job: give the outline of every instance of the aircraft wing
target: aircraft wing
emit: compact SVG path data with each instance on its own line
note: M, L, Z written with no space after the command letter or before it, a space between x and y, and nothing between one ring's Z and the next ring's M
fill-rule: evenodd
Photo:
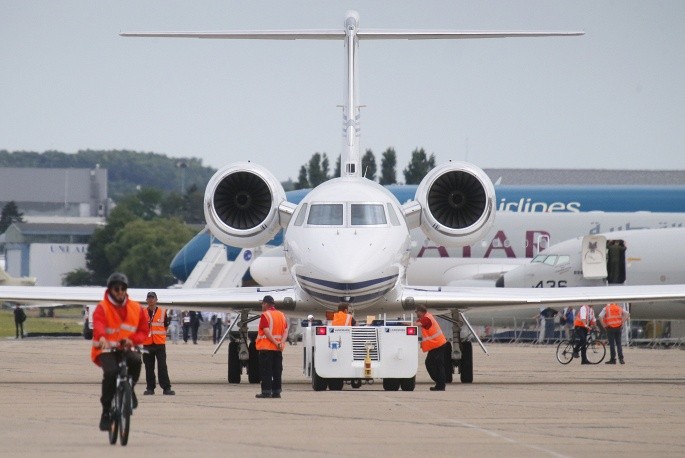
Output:
M643 302L682 301L685 312L685 285L674 285L583 287L553 288L505 288L427 287L405 287L401 295L403 307L407 310L413 309L414 304L423 304L430 308L441 309L458 308L464 310L489 307L496 308L518 308L544 305L549 306L571 306L583 304L598 305L613 302Z
M157 293L159 305L174 308L180 308L192 310L222 311L245 308L259 309L263 297L267 294L273 296L277 303L283 304L283 310L288 310L290 301L285 298L295 298L295 292L292 287L272 288L242 287L244 288L206 288L184 289L156 289L152 288L142 289L132 288L128 290L129 297L144 304L147 292L152 289ZM104 297L105 287L20 287L2 286L0 290L0 302L12 302L22 304L39 304L46 307L61 305L86 305L99 303Z

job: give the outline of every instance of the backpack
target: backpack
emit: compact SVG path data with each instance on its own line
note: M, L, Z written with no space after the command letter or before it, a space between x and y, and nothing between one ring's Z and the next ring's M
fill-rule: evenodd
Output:
M20 308L20 312L18 318L20 323L24 323L25 322L27 317L26 316L25 312L21 309Z

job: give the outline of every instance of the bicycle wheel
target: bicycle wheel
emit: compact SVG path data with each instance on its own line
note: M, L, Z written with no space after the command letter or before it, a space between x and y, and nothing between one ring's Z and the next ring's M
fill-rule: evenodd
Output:
M108 432L109 442L112 445L116 444L118 434L119 418L117 406L117 397L116 394L112 401L110 411L110 423Z
M128 382L122 383L120 391L118 392L120 409L119 410L119 430L120 444L126 447L128 439L130 426L130 417L132 409L132 397L131 388Z
M573 348L574 346L572 341L565 340L559 343L557 347L556 353L556 357L558 361L562 364L568 364L572 361L573 357Z
M602 362L605 357L606 353L606 349L605 345L602 341L596 340L587 345L586 355L588 361L592 364L598 364Z

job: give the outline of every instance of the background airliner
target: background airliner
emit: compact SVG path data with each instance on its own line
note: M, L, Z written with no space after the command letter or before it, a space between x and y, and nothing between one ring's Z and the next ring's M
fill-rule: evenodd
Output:
M358 13L349 11L340 30L127 33L126 36L205 38L212 39L309 39L342 41L345 58L341 161L342 176L324 183L309 192L298 205L287 201L282 187L273 174L259 165L247 162L230 164L217 172L207 185L204 201L205 218L212 234L227 245L249 248L263 245L285 228L283 247L292 282L280 288L173 289L158 293L160 305L206 310L255 309L267 290L286 313L321 313L335 308L340 301L349 300L355 311L366 313L413 311L418 303L434 309L450 311L455 319L460 319L459 311L479 307L530 307L532 303L564 304L675 300L685 299L685 284L668 286L534 289L522 288L469 288L434 286L413 287L406 282L406 273L411 251L410 231L419 228L434 242L442 246L470 245L482 239L494 222L497 205L493 184L480 168L464 162L449 162L432 169L418 186L414 200L403 204L387 189L361 175L360 136L357 66L359 41L381 39L458 39L579 35L579 32L487 32L360 30ZM95 303L101 299L103 288L40 288L0 287L0 299L27 302ZM461 339L460 326L455 326L453 359L460 369L462 382L471 382L474 376L471 343ZM140 300L144 299L145 289L130 289L130 296Z

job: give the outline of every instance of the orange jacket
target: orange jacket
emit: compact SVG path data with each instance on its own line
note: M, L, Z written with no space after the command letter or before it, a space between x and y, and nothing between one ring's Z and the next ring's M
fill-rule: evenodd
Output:
M156 307L152 318L149 322L150 329L146 339L143 343L143 345L163 345L166 341L166 329L164 324L166 313L165 309L161 307ZM148 309L146 308L145 312L149 315Z
M121 340L127 338L133 341L134 344L140 344L144 340L144 336L148 331L147 323L142 316L143 310L138 302L131 300L127 298L126 303L120 307L113 305L109 300L107 292L105 292L105 297L98 305L94 314L93 320L94 322L93 345L91 349L91 359L95 364L99 365L99 356L102 352L101 348L96 348L99 342L100 337L104 335L106 339L112 346L116 346Z
M349 314L343 311L339 311L334 314L333 319L331 323L332 326L352 326L352 318L351 314Z
M287 329L287 321L285 316L283 313L272 308L266 311L262 314L262 318L267 320L267 327L268 327L274 339L278 342L284 344ZM270 341L266 336L260 321L260 325L256 342L256 350L268 350L279 351L279 348ZM280 350L281 352L284 348L283 344Z
M618 304L612 303L606 306L603 320L606 327L611 328L620 328L623 323L623 309Z
M421 327L422 333L422 338L421 347L424 353L439 347L445 344L447 340L435 318L430 313L426 313L423 318L428 318L431 322L431 326L428 328Z

